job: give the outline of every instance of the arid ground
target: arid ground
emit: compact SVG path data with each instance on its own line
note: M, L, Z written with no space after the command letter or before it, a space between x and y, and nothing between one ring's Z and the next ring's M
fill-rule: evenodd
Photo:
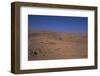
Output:
M28 37L28 60L45 60L60 59L73 59L86 58L88 53L87 46L88 42L87 44L87 34L85 33L73 33L57 32L29 32Z

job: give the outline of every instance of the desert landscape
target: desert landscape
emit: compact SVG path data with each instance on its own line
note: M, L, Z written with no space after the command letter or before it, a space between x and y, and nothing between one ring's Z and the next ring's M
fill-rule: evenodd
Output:
M34 32L29 32L28 37L28 60L45 60L60 59L72 59L87 58L88 54L88 50L87 50L88 48L87 37L88 39L87 34L86 32L79 33L79 32L74 33L76 32L72 33L74 32L59 32L43 31L36 31Z

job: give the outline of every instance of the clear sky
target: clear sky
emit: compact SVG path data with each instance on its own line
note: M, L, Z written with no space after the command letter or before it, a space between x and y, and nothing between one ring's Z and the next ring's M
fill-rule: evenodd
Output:
M88 28L88 18L86 17L78 17L64 16L53 16L39 15L28 15L28 27L29 31L46 31L61 32L87 32Z

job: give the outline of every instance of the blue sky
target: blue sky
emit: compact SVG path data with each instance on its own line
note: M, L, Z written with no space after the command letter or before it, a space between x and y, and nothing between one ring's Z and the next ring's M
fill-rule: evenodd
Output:
M61 32L87 32L88 28L88 18L86 17L78 17L64 16L53 16L39 15L28 15L28 30L31 31L46 31Z

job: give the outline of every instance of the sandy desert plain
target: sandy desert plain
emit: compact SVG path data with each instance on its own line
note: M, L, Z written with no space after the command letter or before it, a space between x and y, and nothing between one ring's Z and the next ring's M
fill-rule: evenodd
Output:
M45 31L42 31L38 32L29 32L28 37L28 60L46 60L61 59L72 59L87 58L88 56L88 43L87 38L88 40L87 34L86 32L80 33L74 32L73 34L72 32L70 33L66 32L68 33L64 32L55 32Z

